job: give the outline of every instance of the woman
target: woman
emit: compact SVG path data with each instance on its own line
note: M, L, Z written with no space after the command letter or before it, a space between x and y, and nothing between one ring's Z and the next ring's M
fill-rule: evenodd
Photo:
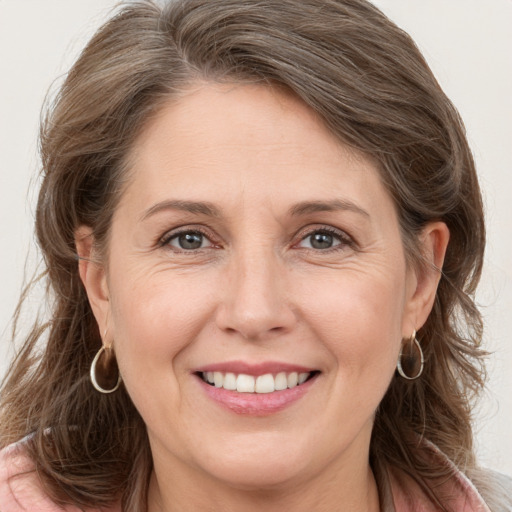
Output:
M53 316L48 328L34 327L2 388L0 510L220 510L385 510L501 511L510 509L505 480L479 471L473 454L470 412L482 383L481 318L471 298L480 276L485 234L478 181L460 119L409 37L366 1L285 0L258 2L238 0L183 0L160 7L150 2L129 3L95 35L72 69L41 131L44 176L37 209L36 230L45 259L53 300Z

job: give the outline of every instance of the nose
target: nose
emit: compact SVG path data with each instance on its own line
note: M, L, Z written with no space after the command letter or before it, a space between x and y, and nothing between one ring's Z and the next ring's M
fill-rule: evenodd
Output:
M296 315L291 305L285 270L281 261L270 249L234 258L227 270L223 284L222 300L218 307L216 318L217 325L221 330L233 334L238 334L244 339L253 341L264 340L289 332L293 327L296 321Z

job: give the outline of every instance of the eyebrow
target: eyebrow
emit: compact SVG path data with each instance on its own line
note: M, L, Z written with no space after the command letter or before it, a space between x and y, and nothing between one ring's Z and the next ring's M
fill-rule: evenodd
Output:
M174 200L165 200L154 205L144 212L141 218L141 222L162 211L173 210L183 211L194 214L198 214L217 218L221 217L221 212L219 208L212 203L200 201ZM290 216L300 216L319 212L342 211L351 211L367 218L371 218L368 212L350 201L338 199L327 201L306 201L298 203L289 210Z
M290 210L290 215L297 216L320 212L343 211L350 211L363 216L369 219L371 215L366 211L351 201L339 199L334 200L324 201L307 201L296 204Z
M213 217L220 217L221 215L220 211L216 206L209 202L201 202L181 200L165 200L154 205L143 213L141 217L141 222L152 216L162 211L171 210L176 210L188 212L194 214L200 214Z

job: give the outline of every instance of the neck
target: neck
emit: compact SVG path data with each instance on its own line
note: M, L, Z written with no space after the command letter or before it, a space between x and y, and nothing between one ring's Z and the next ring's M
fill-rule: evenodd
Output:
M157 467L151 478L148 501L148 512L177 512L185 510L207 510L211 512L259 512L263 509L267 512L282 512L282 510L294 510L294 512L331 512L339 510L349 510L353 512L376 512L380 511L377 486L370 467L368 462L362 467L348 466L344 468L334 467L326 474L319 474L315 478L286 483L263 489L242 489L233 487L228 484L208 478L198 478L186 470L162 479Z

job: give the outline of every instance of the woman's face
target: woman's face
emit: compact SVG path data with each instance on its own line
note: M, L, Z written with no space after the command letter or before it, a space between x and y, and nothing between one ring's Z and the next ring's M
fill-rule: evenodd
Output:
M289 94L262 86L200 84L176 102L171 102L152 120L132 147L130 180L113 218L106 272L90 267L85 281L97 319L113 341L124 384L146 424L157 470L167 475L188 474L245 488L305 482L337 467L367 468L369 443L375 411L393 377L401 341L422 324L430 307L419 278L406 264L395 206L380 180L375 163L338 142L307 107Z

